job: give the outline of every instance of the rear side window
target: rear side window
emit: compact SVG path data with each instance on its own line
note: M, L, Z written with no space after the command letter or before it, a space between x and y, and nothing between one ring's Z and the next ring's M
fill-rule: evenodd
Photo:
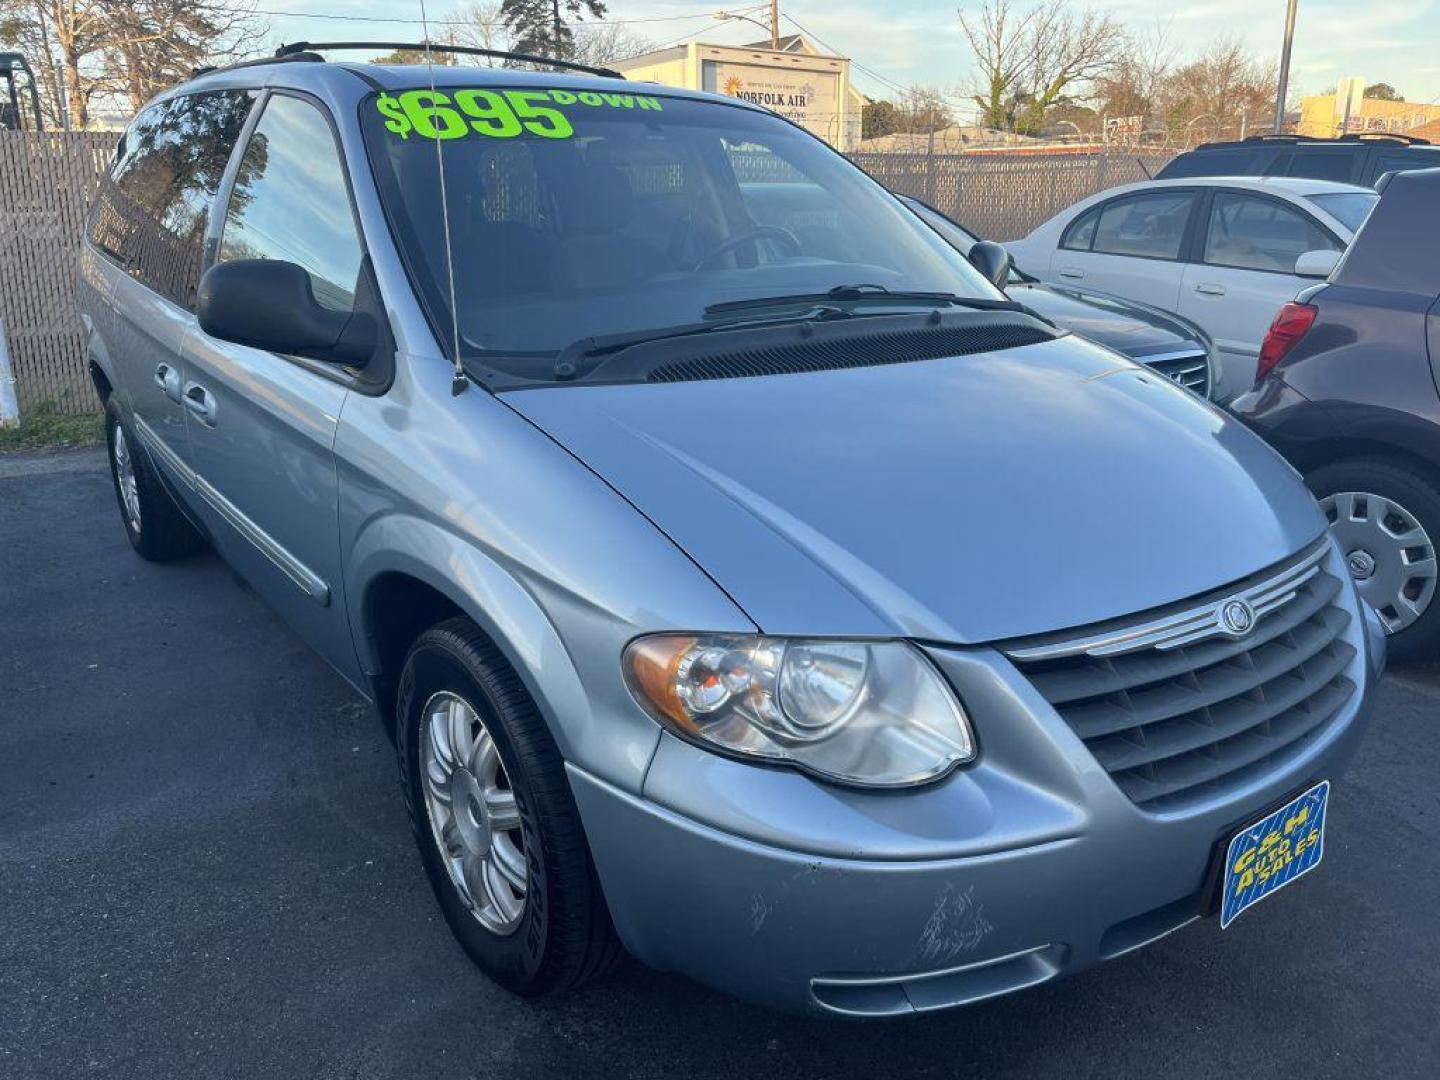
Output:
M317 302L333 310L352 311L363 254L341 159L328 121L315 106L294 97L276 95L268 101L240 163L226 213L218 260L273 259L296 263L308 272ZM524 214L527 208L515 205L511 212Z
M1130 196L1112 201L1101 208L1092 245L1093 252L1161 259L1178 258L1194 199L1192 192L1158 192Z
M98 193L89 231L92 242L148 287L182 307L193 310L210 210L231 154L252 104L247 91L221 91L170 98L145 110L127 132L120 157Z
M1397 152L1393 151L1380 155L1377 160L1373 175L1376 180L1387 172L1402 171L1440 167L1440 148L1418 147L1412 150Z
M1349 182L1360 156L1355 150L1348 148L1325 148L1308 150L1298 149L1293 154L1287 175L1300 177Z
M1295 209L1274 200L1220 191L1214 197L1205 239L1203 262L1213 265L1293 274L1297 258L1305 252L1315 250L1339 250L1340 245L1312 220Z
M1244 148L1230 149L1184 153L1172 160L1162 171L1161 176L1166 179L1194 177L1198 176L1255 175L1258 156L1255 150Z

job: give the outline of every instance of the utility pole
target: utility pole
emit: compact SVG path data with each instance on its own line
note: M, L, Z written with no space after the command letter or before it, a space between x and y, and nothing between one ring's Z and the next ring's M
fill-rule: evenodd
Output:
M1277 135L1282 133L1288 89L1289 74L1298 0L1288 0L1284 39L1281 56L1273 132Z
M778 51L779 47L779 27L780 11L779 0L771 0L770 8L771 38L772 50Z

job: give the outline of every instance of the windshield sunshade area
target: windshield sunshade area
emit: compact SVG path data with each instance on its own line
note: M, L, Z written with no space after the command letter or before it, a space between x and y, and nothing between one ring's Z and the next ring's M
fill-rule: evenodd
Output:
M644 93L602 93L555 86L496 89L444 86L374 95L361 105L367 143L393 227L437 333L448 345L457 324L464 359L530 360L534 378L549 378L554 355L581 339L726 320L705 310L715 305L766 297L828 293L837 286L865 286L867 314L878 307L871 292L940 292L992 301L1004 299L963 258L872 180L814 137L777 117L750 108ZM447 249L453 258L455 309L452 313ZM897 297L893 308L913 310L915 303Z

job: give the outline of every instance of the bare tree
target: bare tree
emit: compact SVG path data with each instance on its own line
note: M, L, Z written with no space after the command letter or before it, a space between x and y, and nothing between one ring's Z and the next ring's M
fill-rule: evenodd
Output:
M1160 95L1160 105L1171 131L1195 124L1207 116L1215 128L1232 126L1243 116L1252 124L1266 125L1273 120L1274 104L1273 98L1276 75L1274 62L1256 59L1237 36L1225 35L1212 41L1198 58L1179 67L1166 82Z
M1134 119L1137 137L1159 111L1161 95L1173 71L1179 50L1171 35L1171 19L1158 17L1147 30L1129 33L1126 46L1108 73L1097 80L1098 106L1108 117Z
M1050 0L1032 10L1025 34L1026 73L1028 80L1025 109L1019 126L1034 132L1044 126L1046 111L1056 104L1072 101L1088 84L1110 72L1125 49L1127 37L1124 27L1110 13L1092 10L1075 11L1068 0Z
M502 14L502 5L498 2L485 2L479 0L458 7L450 17L450 38L453 43L467 47L498 51L504 51L510 48L512 43L510 31ZM498 66L499 61L491 58L473 58L476 62L488 67Z
M118 95L135 108L159 90L188 76L192 67L235 56L245 42L267 31L254 14L254 0L0 0L0 19L9 37L22 47L39 74L51 123L67 120L72 127L85 128L90 124L91 103L97 96Z
M1008 129L1013 126L1016 99L1025 79L1031 61L1028 34L1029 28L1035 17L1035 9L1019 10L1008 0L987 0L977 17L967 17L963 9L958 12L961 28L973 52L978 71L973 97L980 109L982 126Z
M653 39L637 33L623 24L603 23L575 29L572 60L592 65L604 65L653 51L657 44Z
M101 49L106 71L95 80L103 90L123 96L135 110L162 89L186 79L196 67L227 62L239 57L248 43L267 31L254 11L254 0L111 0L106 6L107 44Z

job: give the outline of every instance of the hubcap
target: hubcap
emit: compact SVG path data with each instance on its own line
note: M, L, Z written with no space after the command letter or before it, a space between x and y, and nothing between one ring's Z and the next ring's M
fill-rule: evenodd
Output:
M420 736L422 770L427 813L436 845L454 886L466 906L485 928L500 935L511 932L519 925L525 909L528 879L518 807L492 736L472 706L455 694L442 690L426 703Z
M141 516L137 482L133 462L123 428L117 424L114 429L113 447L112 454L116 477L126 518L133 531L139 533L141 529Z
M1364 492L1341 492L1319 501L1342 550L1347 551L1346 563L1363 599L1378 613L1389 634L1403 630L1422 616L1435 597L1437 581L1436 552L1430 536L1413 515L1394 500Z

